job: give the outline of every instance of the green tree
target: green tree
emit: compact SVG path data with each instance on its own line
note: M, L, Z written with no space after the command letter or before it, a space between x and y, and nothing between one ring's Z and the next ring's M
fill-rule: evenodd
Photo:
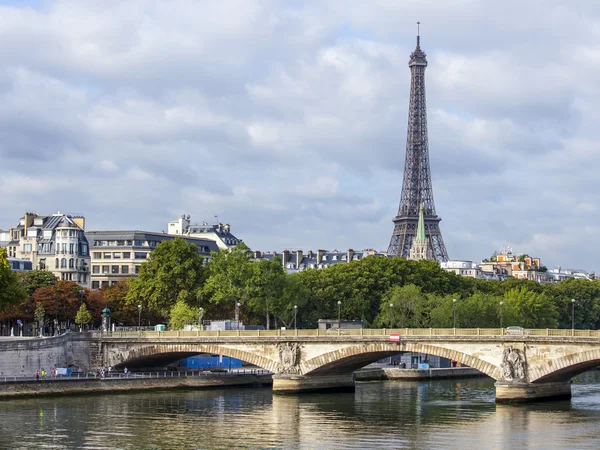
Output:
M387 327L390 323L390 318L393 326L398 326L402 328L416 326L421 320L422 316L427 314L425 310L426 309L424 304L425 296L422 292L421 288L412 284L401 286L395 286L389 289L385 294L382 299L380 307L380 313L376 322L376 326L383 327Z
M253 291L255 291L252 278L255 270L255 263L251 261L251 253L249 249L245 244L240 243L236 247L224 250L218 253L211 253L211 261L208 268L208 277L204 286L204 292L211 302L223 306L225 311L234 311L237 303L245 305L252 296Z
M19 281L17 275L12 271L7 259L6 249L0 247L0 310L4 309L6 306L20 303L20 302L24 301L27 295L25 291L19 286Z
M250 280L251 292L251 297L249 303L251 309L261 315L264 315L266 319L266 329L270 330L270 318L274 311L270 307L275 300L283 295L286 274L279 258L275 258L272 260L262 259L258 262L252 264L252 275Z
M199 314L200 312L198 307L193 307L188 304L184 300L180 299L171 308L169 316L169 326L171 330L178 330L182 329L187 325L198 323L199 319Z
M85 303L82 303L76 315L75 321L79 326L80 324L80 331L82 331L83 327L88 324L92 320L92 316L87 307Z
M507 292L504 297L504 315L506 325L521 326L528 328L556 328L558 324L558 314L553 299L545 293L539 293L529 290L524 287L515 288Z
M163 241L151 252L148 260L141 265L139 276L132 281L126 297L128 303L134 305L141 304L167 317L172 306L179 300L192 304L196 302L199 294L205 282L207 271L203 258L199 255L197 246L179 237L169 241Z
M38 288L54 286L58 280L56 276L45 270L32 270L30 271L23 271L18 273L19 283L22 288L27 291L28 295L31 297Z
M34 318L38 325L39 332L39 336L42 337L45 317L45 311L42 305L38 303L36 306L34 314Z

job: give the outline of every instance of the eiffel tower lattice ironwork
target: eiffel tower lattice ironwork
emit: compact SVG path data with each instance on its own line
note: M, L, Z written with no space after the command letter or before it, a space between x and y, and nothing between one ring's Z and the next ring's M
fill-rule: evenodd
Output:
M395 225L388 250L388 255L395 256L409 257L411 247L416 235L420 208L423 204L424 211L425 233L436 260L440 262L448 260L448 255L439 226L441 218L436 215L431 179L428 142L425 85L425 69L427 65L426 54L420 49L420 37L418 33L416 49L410 55L409 65L411 73L411 84L409 108L404 176L400 203L397 216L393 220Z

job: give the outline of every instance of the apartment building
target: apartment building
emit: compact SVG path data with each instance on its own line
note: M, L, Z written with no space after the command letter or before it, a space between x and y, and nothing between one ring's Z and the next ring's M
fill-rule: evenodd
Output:
M148 257L149 253L157 247L161 242L179 237L197 246L199 254L208 258L211 251L218 252L219 248L214 240L184 236L176 236L160 233L131 230L129 231L88 231L86 236L90 244L91 262L91 289L95 290L115 284L119 281L136 277L139 273L141 265Z
M17 226L8 230L8 241L3 241L9 257L31 261L31 267L36 270L46 270L54 274L58 279L73 281L84 287L89 287L89 267L90 259L88 242L85 236L85 220L83 216L58 213L49 215L39 215L29 211L19 221Z

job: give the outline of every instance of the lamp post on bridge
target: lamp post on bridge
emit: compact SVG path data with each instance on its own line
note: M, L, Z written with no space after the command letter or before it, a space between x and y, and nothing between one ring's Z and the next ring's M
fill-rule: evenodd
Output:
M140 304L138 304L138 333L142 332L141 331L141 317L142 305Z
M296 305L294 305L294 328L296 331L297 327L297 312L298 306Z
M203 325L202 321L204 312L204 310L201 306L199 309L199 323L200 331L203 331Z
M342 328L341 327L341 302L339 299L337 303L338 307L338 329Z
M456 305L457 299L454 299L452 300L453 304L453 327L455 330L456 326Z
M389 328L391 329L393 325L393 307L394 307L393 303L390 303L389 306L390 307L389 314L389 321L390 325Z
M504 302L502 301L499 303L500 307L500 327L502 330L503 326L503 306Z
M572 307L572 336L574 336L574 328L575 330L574 323L575 325L574 318L574 310L576 301L575 299L571 299Z

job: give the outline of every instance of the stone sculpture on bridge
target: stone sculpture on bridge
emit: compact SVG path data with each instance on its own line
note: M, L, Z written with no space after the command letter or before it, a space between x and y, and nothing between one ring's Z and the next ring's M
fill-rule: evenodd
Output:
M299 365L301 348L299 343L294 342L277 343L277 347L279 352L279 374L298 374L300 370Z
M509 345L503 352L501 367L502 378L504 381L523 382L527 382L527 365L524 352Z

